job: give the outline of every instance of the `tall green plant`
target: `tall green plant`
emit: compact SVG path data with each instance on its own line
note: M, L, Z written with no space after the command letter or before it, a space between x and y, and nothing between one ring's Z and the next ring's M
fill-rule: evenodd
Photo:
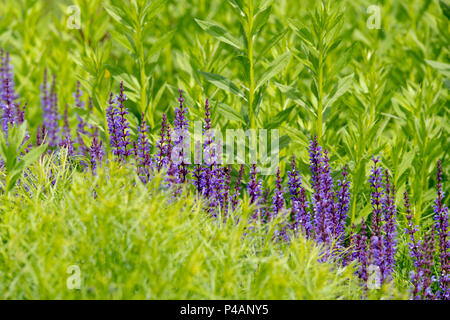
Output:
M232 81L224 76L203 71L201 73L205 79L221 89L230 92L244 100L243 108L241 111L247 124L251 128L256 128L258 124L258 116L261 104L267 88L267 83L281 71L289 61L290 57L290 52L286 52L269 62L265 61L262 54L256 55L257 50L255 48L258 38L261 34L264 27L268 21L272 10L272 1L264 0L252 0L248 1L234 0L228 1L233 8L239 21L240 27L240 37L236 37L228 30L212 21L195 19L200 27L218 40L230 47L232 52L239 62L243 72L240 73L241 88ZM277 36L259 49L266 53L282 38Z
M48 145L44 144L34 148L27 152L24 150L29 146L26 137L27 133L26 130L27 126L25 122L20 125L9 128L8 133L1 132L0 137L0 154L1 158L4 162L4 169L6 169L6 176L2 188L6 194L10 193L16 185L16 183L23 173L25 169L38 159L46 149Z
M309 25L291 20L290 25L292 29L300 40L300 44L295 52L296 59L306 67L310 73L311 79L311 83L310 87L311 93L310 97L303 95L303 99L299 99L301 106L305 107L312 112L316 120L314 130L318 137L319 142L323 138L325 130L324 126L326 115L330 108L335 104L336 100L344 94L349 88L352 82L353 74L341 77L340 73L347 63L351 56L351 49L343 50L341 44L343 39L339 36L344 25L343 15L333 2L321 1L316 10L313 14L308 15Z
M150 103L151 99L150 91L151 87L150 81L153 76L151 68L162 49L170 40L173 34L173 31L167 33L159 38L155 41L149 44L150 35L154 36L152 18L156 16L167 0L158 0L154 1L146 0L120 0L112 1L111 5L105 4L105 9L116 22L116 29L111 31L113 37L133 58L137 63L137 76L135 76L135 65L130 65L127 70L119 67L110 66L113 73L119 80L123 80L128 90L128 95L129 99L137 104L139 113L145 113L152 128L155 126L155 111L156 105Z

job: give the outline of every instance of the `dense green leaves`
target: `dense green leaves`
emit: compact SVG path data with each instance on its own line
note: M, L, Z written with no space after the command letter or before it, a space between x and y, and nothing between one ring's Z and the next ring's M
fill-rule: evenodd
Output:
M9 193L15 186L17 181L22 175L25 169L34 163L43 153L46 149L48 145L44 144L34 148L27 152L24 150L29 146L26 138L27 123L20 124L22 125L10 127L7 136L1 131L0 138L0 155L4 162L4 167L6 170L6 178L3 187L4 193Z

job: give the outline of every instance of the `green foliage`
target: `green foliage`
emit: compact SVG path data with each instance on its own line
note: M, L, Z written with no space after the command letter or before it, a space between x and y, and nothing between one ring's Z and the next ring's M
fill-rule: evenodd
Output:
M43 153L46 149L47 145L43 144L25 153L25 150L28 146L26 139L26 131L27 125L25 121L21 125L10 127L7 136L2 131L0 134L0 155L4 162L3 168L6 170L6 174L5 181L2 188L7 194L14 188L19 178L22 176L25 169L36 161Z
M70 175L70 184L62 176L69 174L69 168L55 164L57 159L48 156L30 168L30 176L40 176L40 171L50 169L63 175L55 178L56 193L46 187L46 181L36 182L36 188L45 191L31 197L24 190L15 198L3 198L0 207L0 271L0 290L2 299L262 299L359 299L363 294L351 268L337 268L331 264L318 262L320 248L300 237L289 246L277 244L270 240L274 233L258 232L258 225L251 233L247 228L246 218L251 212L245 201L238 210L239 220L230 217L224 225L212 220L201 210L202 203L187 191L174 203L161 187L160 176L146 186L133 179L134 173L125 168L119 168L114 161L95 176L75 172ZM80 289L71 289L66 285L71 275L69 266L80 267ZM400 293L386 289L381 295L385 297L401 297Z

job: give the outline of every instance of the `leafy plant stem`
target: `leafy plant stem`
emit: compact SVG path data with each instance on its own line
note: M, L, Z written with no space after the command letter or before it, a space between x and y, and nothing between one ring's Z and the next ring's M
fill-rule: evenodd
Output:
M254 94L255 83L254 76L254 72L253 49L253 36L252 32L253 26L253 1L249 2L248 26L248 54L250 73L249 99L249 111L250 127L255 129L256 125L256 120L253 108Z

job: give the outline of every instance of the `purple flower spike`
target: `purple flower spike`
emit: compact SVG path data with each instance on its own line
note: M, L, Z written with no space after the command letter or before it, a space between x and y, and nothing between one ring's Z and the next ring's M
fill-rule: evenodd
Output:
M141 125L139 128L138 140L135 149L135 153L137 161L136 165L137 165L139 177L143 183L147 183L150 179L150 174L153 169L153 164L152 159L150 153L150 143L147 136L148 126L147 126L144 118L144 114L141 115L142 121Z
M372 157L373 164L371 171L371 175L369 180L372 191L371 195L372 213L372 233L370 239L370 243L371 263L379 267L382 274L384 274L383 253L383 241L381 232L382 228L382 204L383 192L382 179L383 175L380 167L376 166L379 162L379 158Z
M58 122L59 118L57 105L58 101L56 90L56 78L54 74L52 84L50 88L50 92L48 91L47 70L45 70L43 83L41 86L41 102L43 110L43 123L47 131L48 144L50 148L56 148L59 144L58 138L59 129Z
M445 195L442 188L442 165L440 159L437 163L437 197L435 200L434 211L435 229L437 233L439 248L439 260L441 269L441 273L439 276L439 299L450 299L450 241L448 208L444 203L444 197Z
M182 95L183 90L179 90L179 106L175 110L174 129L172 133L173 146L171 159L172 161L171 167L172 167L170 171L173 175L176 183L185 183L188 171L188 161L189 143L188 139L189 129L189 123L186 117L188 111L185 107L183 103L184 99Z
M295 156L292 156L291 161L291 171L288 171L288 183L289 191L291 195L292 202L291 217L291 229L297 231L301 228L307 237L309 237L312 231L311 218L307 211L308 204L306 200L306 194L305 190L302 185L301 181L301 177L299 172L296 168L295 161Z
M312 199L312 203L314 214L314 229L315 237L319 242L331 244L334 241L336 229L335 199L335 194L333 190L333 185L328 162L328 156L326 150L322 156L322 148L318 145L316 135L310 143L310 166L312 173L312 184L314 191Z
M223 192L223 197L222 208L224 216L225 219L227 215L229 210L230 188L231 180L231 165L228 165L224 170L225 177L224 181Z
M278 166L276 177L275 188L274 195L272 201L272 212L269 211L268 221L269 219L269 222L272 218L276 217L283 207L284 205L284 200L283 196L285 191L283 187L282 188L282 184L280 168Z
M110 142L113 153L116 155L119 162L124 162L131 153L130 149L127 148L131 144L129 138L130 133L128 121L126 120L125 116L128 112L127 108L125 108L123 103L126 99L124 92L123 82L121 82L120 87L120 94L113 99L113 93L110 94L110 98L108 102L109 106L106 111L108 125L108 129L110 136ZM117 102L117 107L113 104Z
M257 180L257 175L258 171L256 165L257 164L252 164L250 171L250 179L247 188L249 194L250 200L250 204L256 204L258 207L255 213L252 217L252 219L258 219L258 216L260 216L261 211L260 207L262 203L262 184L261 180ZM260 218L263 219L263 217Z
M95 176L97 167L101 167L101 164L105 153L102 147L102 140L98 141L96 137L94 137L92 143L92 144L89 150L89 154L91 159L91 166L93 174L94 174Z
M68 156L73 156L74 154L74 147L69 125L68 114L68 106L66 105L64 112L64 118L63 116L64 123L60 145L62 147L67 148Z
M349 208L348 206L350 201L350 194L349 189L350 183L348 180L348 169L346 164L342 172L343 179L340 181L338 183L339 190L337 194L336 213L336 235L340 245L344 239L345 233L345 221L347 217L347 213Z
M120 91L119 95L117 95L115 99L117 103L118 107L118 113L115 118L117 129L118 127L119 139L119 147L121 159L124 161L131 153L127 147L131 144L129 138L130 133L129 126L128 122L125 117L128 113L128 109L123 105L127 98L125 94L124 95L124 91L123 80L120 85Z
M366 224L364 219L361 225L361 229L360 233L356 239L356 249L355 247L356 254L356 258L359 263L359 268L356 274L361 278L365 284L368 279L368 264L369 266L368 260L367 243L366 228Z
M395 263L396 243L396 217L395 194L395 187L390 183L389 174L388 170L386 168L385 173L385 189L384 196L382 200L383 208L383 213L384 223L383 228L384 232L383 243L383 249L384 251L383 256L382 280L386 279L391 281L391 275L393 271Z
M14 83L14 77L10 60L9 53L2 50L0 52L0 82L1 88L0 95L0 107L3 111L2 120L2 130L7 134L10 126L14 125L16 122L20 122L18 119L20 116L21 111L20 108L14 101L18 98L14 91L15 84Z
M235 188L233 193L231 203L232 201L232 210L234 211L239 201L240 192L241 188L241 184L243 176L244 165L242 164L241 163L237 181L236 182Z
M111 91L110 96L110 97L108 101L109 106L106 111L107 122L108 124L108 129L110 136L110 143L113 153L118 156L120 154L119 139L119 132L115 120L118 112L114 105L113 97L113 93Z
M157 151L156 162L156 168L158 172L164 167L167 167L169 160L169 156L170 134L170 129L167 120L167 119L165 112L162 116L162 122L160 134L160 138L157 145L158 153Z
M1 88L0 103L3 99L3 103L9 106L15 105L14 101L18 98L15 92L15 86L13 68L10 62L10 56L9 52L0 49L0 90Z

